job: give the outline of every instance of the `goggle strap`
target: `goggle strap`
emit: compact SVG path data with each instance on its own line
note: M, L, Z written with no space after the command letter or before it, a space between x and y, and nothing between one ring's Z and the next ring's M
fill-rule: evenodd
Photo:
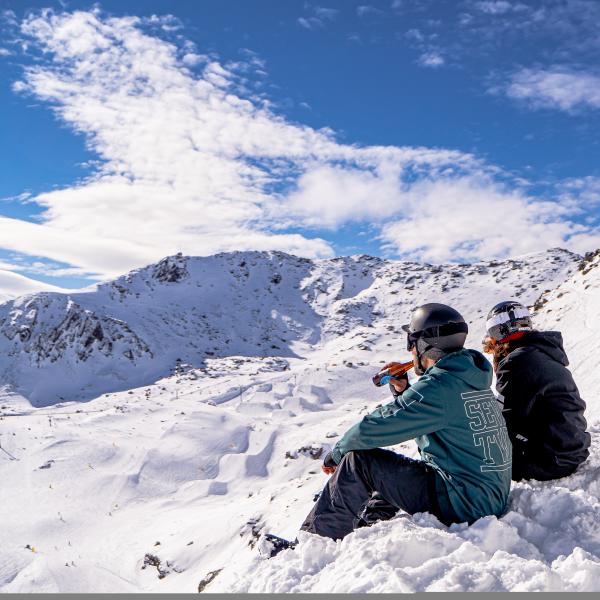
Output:
M458 323L449 323L439 326L435 326L416 332L407 334L410 341L415 341L420 338L437 338L449 336L458 333L468 333L468 326L466 322L460 322Z

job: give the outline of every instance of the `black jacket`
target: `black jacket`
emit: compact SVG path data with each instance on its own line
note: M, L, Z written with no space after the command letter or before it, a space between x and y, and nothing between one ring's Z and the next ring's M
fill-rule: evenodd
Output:
M585 403L580 396L570 371L566 368L569 363L563 347L562 337L559 332L544 332L532 331L509 343L510 353L499 363L497 371L497 390L504 405L504 414L514 450L513 459L513 479L527 478L546 479L563 476L575 470L589 455L590 435L586 431L587 424L584 417ZM538 466L547 476L536 476Z

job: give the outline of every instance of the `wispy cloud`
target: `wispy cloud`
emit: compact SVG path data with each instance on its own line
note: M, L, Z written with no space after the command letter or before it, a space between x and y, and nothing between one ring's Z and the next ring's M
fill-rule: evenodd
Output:
M584 209L574 201L568 210L557 203L544 203L496 183L497 169L468 153L442 149L348 145L338 142L334 133L288 122L270 108L267 100L243 93L235 65L223 65L215 56L205 57L177 35L173 43L147 28L176 27L171 19L108 18L98 11L54 14L51 10L29 16L21 25L22 33L38 60L26 68L18 90L49 104L62 122L85 136L90 149L99 156L99 165L88 180L29 199L45 209L38 224L0 216L0 246L13 252L45 258L75 272L111 276L179 251L203 255L226 250L282 250L306 256L331 256L335 251L328 241L309 233L362 222L379 231L386 248L407 256L451 260L459 254L477 258L566 244L577 235L600 240L593 223L577 226L572 219ZM491 233L501 214L506 224L506 234ZM192 63L184 58L191 53L204 57Z
M437 32L426 31L419 28L411 28L404 32L403 37L412 47L420 52L416 60L417 64L423 67L430 68L438 68L447 63L443 53L439 48L439 36ZM440 21L428 20L422 24L428 29L436 28L440 26Z
M458 16L458 22L462 30L462 43L467 51L471 46L471 36L483 42L495 42L491 47L496 49L496 45L513 46L517 43L533 43L542 51L538 55L554 62L590 59L597 63L597 52L600 47L600 39L597 33L600 16L600 3L595 0L547 0L543 2L524 2L500 0L467 0L461 4L461 11Z
M371 5L359 5L356 9L357 15L362 18L372 16L380 16L386 14L383 10Z
M340 11L337 9L310 5L306 3L305 8L310 14L298 18L298 23L305 28L313 31L324 28L329 23L335 20Z
M340 11L337 9L315 6L314 9L316 16L324 20L332 21L336 18Z
M565 203L582 205L586 207L594 208L600 206L600 177L590 176L569 179L563 182L558 186L561 202Z
M529 8L525 4L518 2L510 2L506 0L480 0L473 3L473 8L483 13L491 15L503 15L512 12L520 12Z
M553 67L548 69L523 69L514 74L507 85L501 88L508 97L525 103L533 108L548 108L571 112L578 109L600 109L600 75L593 73L569 69L564 67Z
M439 68L445 64L445 59L440 53L433 51L423 53L419 58L417 62L422 66L426 67L435 68Z

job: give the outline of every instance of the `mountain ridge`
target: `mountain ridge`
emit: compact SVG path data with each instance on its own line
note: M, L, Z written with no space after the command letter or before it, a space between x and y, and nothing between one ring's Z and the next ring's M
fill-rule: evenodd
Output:
M476 332L481 330L482 320L493 301L507 295L533 305L540 295L565 281L578 267L582 257L562 249L551 249L546 252L480 263L435 265L390 260L363 255L312 260L274 251L221 253L208 257L170 256L88 290L69 293L43 292L20 297L0 305L0 380L39 407L69 398L85 400L107 392L151 383L168 374L178 360L202 368L207 358L233 356L279 357L291 360L308 357L316 349L338 344L341 352L356 345L355 336L364 336L363 348L383 341L368 339L368 330L381 325L394 337L414 306L427 301L444 301L462 310Z

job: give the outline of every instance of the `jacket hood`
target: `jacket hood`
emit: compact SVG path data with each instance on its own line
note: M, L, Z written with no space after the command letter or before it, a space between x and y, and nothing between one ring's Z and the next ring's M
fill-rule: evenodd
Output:
M510 342L510 347L511 351L519 347L534 348L543 352L551 358L565 366L568 366L569 362L563 346L562 333L553 331L548 332L533 331L528 332L519 339Z
M479 389L491 387L493 370L491 365L484 355L475 350L467 349L463 349L458 351L448 354L439 360L425 372L433 375L447 373L459 378L470 386Z

